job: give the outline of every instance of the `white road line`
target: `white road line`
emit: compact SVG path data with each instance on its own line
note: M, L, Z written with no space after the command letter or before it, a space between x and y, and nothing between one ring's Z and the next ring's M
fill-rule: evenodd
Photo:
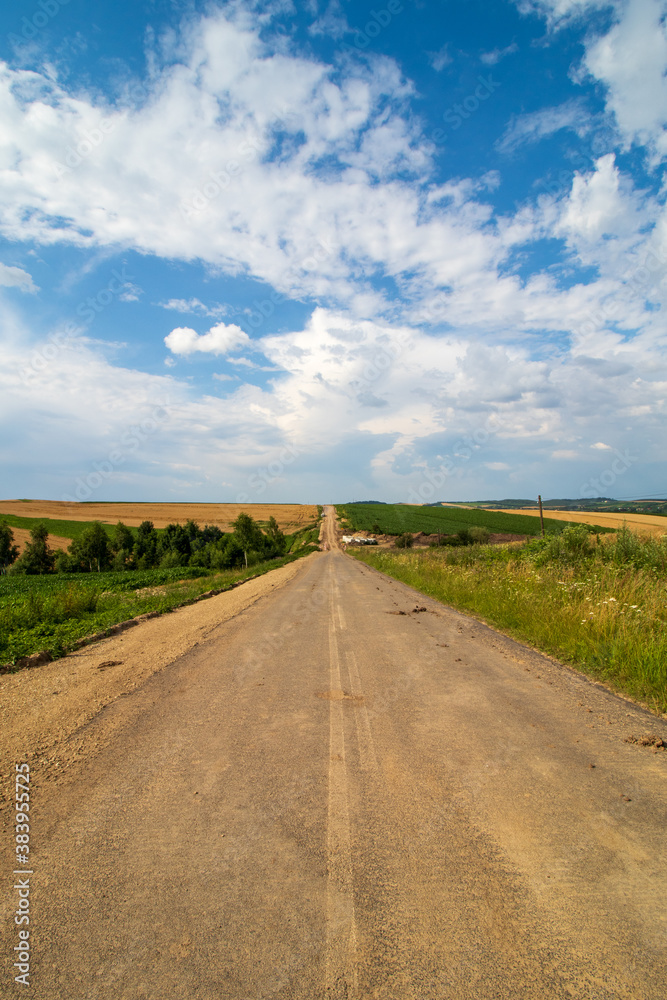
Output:
M327 847L328 876L327 893L327 940L325 982L327 1000L341 1000L356 997L358 988L356 959L357 939L354 903L348 800L348 784L345 754L343 699L330 697L330 739ZM340 663L334 614L335 604L333 586L331 590L329 630L330 670L330 689L332 693L341 691Z

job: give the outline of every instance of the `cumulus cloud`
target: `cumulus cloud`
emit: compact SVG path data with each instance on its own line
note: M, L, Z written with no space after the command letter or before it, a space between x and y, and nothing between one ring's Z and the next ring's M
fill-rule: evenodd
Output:
M192 328L180 327L173 329L164 339L164 343L173 354L184 356L199 352L217 355L226 354L251 345L251 341L247 334L239 327L234 324L227 325L221 323L214 326L205 334L199 335Z
M37 287L33 282L32 276L24 270L18 267L5 265L0 263L0 286L5 287L15 287L22 291L33 292L37 291Z
M77 343L76 349L45 352L49 362L31 366L31 354L14 341L0 345L0 417L17 428L17 475L28 485L37 467L41 481L55 498L72 491L78 477L86 477L120 443L126 455L105 487L105 496L159 489L166 498L220 498L220 482L228 483L222 497L233 500L256 468L268 464L288 442L299 452L300 496L315 501L321 498L322 480L318 470L331 465L331 455L361 455L358 483L399 501L422 488L427 471L452 466L439 495L476 495L484 467L501 474L500 462L510 467L507 482L524 495L530 487L531 463L572 452L581 456L566 493L575 494L580 481L604 468L606 449L590 448L590 442L611 441L648 461L665 462L667 447L660 432L667 391L667 360L648 354L641 341L622 345L610 337L598 344L602 360L562 355L533 358L528 348L472 343L460 335L434 336L409 326L355 319L348 314L319 308L303 328L262 338L254 343L280 372L264 388L237 382L219 396L203 394L187 380L138 372L109 364L96 344ZM294 484L288 481L274 495L287 501L293 496ZM154 407L162 407L172 416L152 426ZM340 483L340 461L329 485L334 492ZM148 421L143 441L131 431ZM314 484L312 496L304 496L311 472ZM55 432L43 435L45 419ZM552 487L563 485L562 471ZM34 450L29 441L44 442Z
M667 154L667 140L665 129L667 122L667 6L663 0L633 0L619 8L618 20L606 34L587 45L584 63L589 72L604 84L608 92L608 106L614 114L627 146L637 143L648 147L655 165Z

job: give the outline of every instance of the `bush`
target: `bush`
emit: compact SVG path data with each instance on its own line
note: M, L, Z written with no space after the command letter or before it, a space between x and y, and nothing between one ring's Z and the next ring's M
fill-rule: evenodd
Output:
M487 543L490 537L490 532L485 526L474 526L469 529L469 534L474 544L483 544Z
M656 571L662 575L667 574L667 535L657 538L653 537L643 538L630 531L626 525L617 531L614 541L605 546L602 554L605 559L619 565L632 565L639 569L647 569Z
M544 565L555 561L568 565L572 565L580 562L592 554L591 535L588 526L581 524L566 528L561 532L542 540L542 544L538 550L535 561L537 565Z
M395 546L399 548L411 548L414 543L414 539L411 533L407 532L396 536L394 542Z

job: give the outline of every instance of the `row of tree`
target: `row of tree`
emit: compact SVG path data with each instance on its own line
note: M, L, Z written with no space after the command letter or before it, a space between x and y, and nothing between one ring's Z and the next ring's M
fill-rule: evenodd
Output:
M143 521L135 532L122 522L118 522L110 536L102 523L94 522L73 541L66 552L55 552L48 547L48 527L41 522L31 530L31 539L20 558L11 528L4 522L0 522L0 571L29 574L93 572L192 566L215 569L233 568L277 557L286 553L287 540L274 518L270 519L265 530L248 514L241 513L233 523L231 533L224 533L216 526L207 525L202 529L191 519L185 525L171 524L158 533L151 521Z

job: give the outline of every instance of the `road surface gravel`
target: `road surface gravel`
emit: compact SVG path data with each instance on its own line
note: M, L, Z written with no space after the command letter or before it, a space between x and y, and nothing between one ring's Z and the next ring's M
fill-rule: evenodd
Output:
M667 857L664 847L667 753L624 740L630 735L667 734L667 724L551 660L365 566L337 549L331 509L323 538L331 548L297 565L292 577L214 628L193 648L182 651L66 738L87 740L85 753L67 756L63 775L38 785L34 803L31 921L34 948L30 993L37 1000L253 1000L261 998L410 1000L572 998L659 1000L667 995ZM14 898L3 897L3 997L22 995L11 979ZM3 870L10 873L9 832L3 838Z

